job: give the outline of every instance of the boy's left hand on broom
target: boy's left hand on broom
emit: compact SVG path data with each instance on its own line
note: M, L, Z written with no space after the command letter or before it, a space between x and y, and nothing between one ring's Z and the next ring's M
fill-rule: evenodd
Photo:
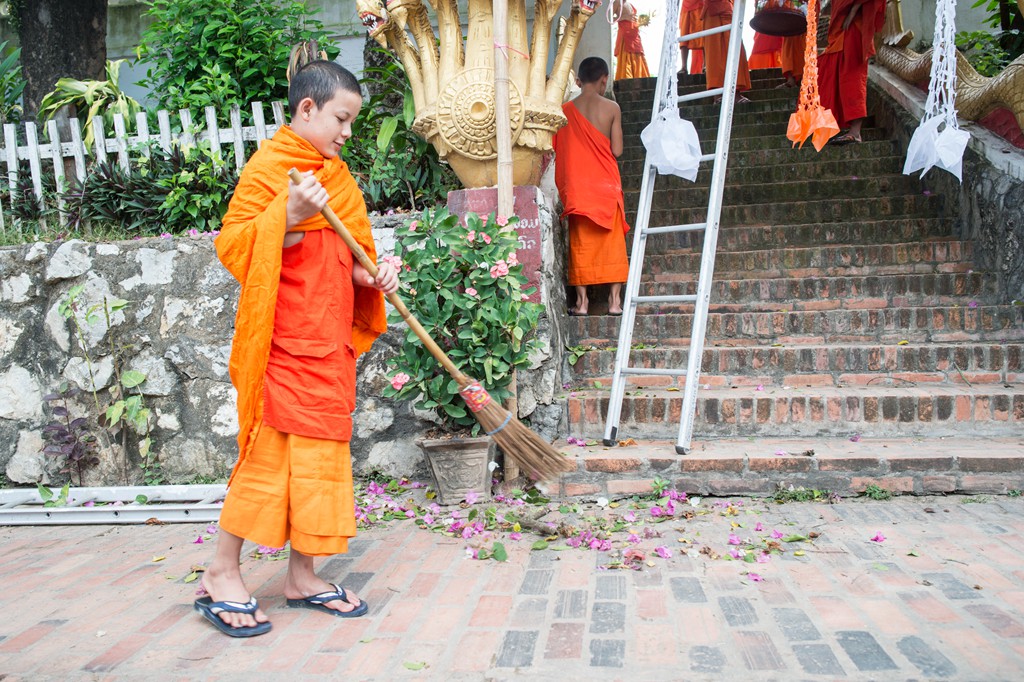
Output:
M399 282L398 274L391 262L383 261L378 264L377 276L373 277L369 273L359 262L353 263L353 282L358 285L377 289L386 295L393 293L398 290Z

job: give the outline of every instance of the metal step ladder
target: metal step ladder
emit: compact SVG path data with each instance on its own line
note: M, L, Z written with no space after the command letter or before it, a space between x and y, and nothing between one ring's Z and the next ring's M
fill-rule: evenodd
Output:
M38 489L10 489L0 491L0 526L174 523L210 523L218 520L226 491L225 484L181 485L70 488L65 492L60 489L45 488L49 493L45 500Z
M746 0L735 0L731 24L678 37L681 0L666 0L665 35L658 74L652 122L666 109L687 102L721 96L720 116L714 153L701 155L701 162L713 162L706 222L654 227L649 225L657 171L648 152L645 161L616 356L603 444L616 445L626 381L629 376L652 375L686 377L679 433L675 450L679 454L687 454L691 443L717 244L733 116ZM629 367L629 360L638 305L694 302L694 313L686 369ZM705 232L696 295L640 296L639 290L648 236L697 231ZM676 62L678 43L729 31L730 37L723 87L680 96L677 90Z

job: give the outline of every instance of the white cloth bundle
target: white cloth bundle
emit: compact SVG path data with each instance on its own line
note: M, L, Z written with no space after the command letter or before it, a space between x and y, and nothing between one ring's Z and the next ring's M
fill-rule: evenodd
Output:
M653 122L642 131L641 140L646 148L650 162L655 166L661 175L673 174L693 182L696 178L700 162L701 152L698 134L694 125L689 120L681 119L678 114L678 110L669 108L662 111Z

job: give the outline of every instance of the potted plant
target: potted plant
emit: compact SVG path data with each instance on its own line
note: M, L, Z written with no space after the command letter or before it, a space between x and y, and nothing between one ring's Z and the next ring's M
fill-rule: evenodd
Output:
M516 369L530 366L530 353L539 344L533 335L543 306L525 300L532 292L516 258L519 238L513 227L518 219L468 214L464 223L444 208L426 211L396 230L395 256L387 256L401 272L403 300L433 338L463 372L480 380L494 400L503 402L512 395L509 389ZM489 497L488 438L470 438L480 435L480 427L461 399L458 386L409 329L402 340L399 354L388 361L390 384L384 391L385 397L413 401L416 408L434 412L439 427L419 443L432 472L441 504L458 502L470 492ZM399 323L402 317L393 310L389 322Z

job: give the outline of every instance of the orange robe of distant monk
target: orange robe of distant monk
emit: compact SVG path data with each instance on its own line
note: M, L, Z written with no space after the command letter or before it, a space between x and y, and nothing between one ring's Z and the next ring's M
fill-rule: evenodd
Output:
M593 126L579 111L571 101L562 106L569 123L557 132L554 140L556 156L555 180L563 206L563 215L569 222L569 253L568 284L573 286L626 282L628 274L625 234L630 229L625 218L623 193L617 160L611 150L610 140Z
M773 36L754 31L753 45L748 62L749 70L777 68L781 65L781 58L780 54L784 39L780 36Z
M646 78L650 76L648 66L645 57L637 20L635 7L633 9L634 18L630 20L619 20L617 37L614 52L617 62L615 80L621 80L635 78Z
M707 89L723 87L730 32L726 32L704 37ZM705 30L730 24L732 20L733 4L732 0L707 0L703 17L703 25ZM737 78L737 91L745 91L751 89L751 82L745 48L741 44L740 53L741 58Z
M321 215L312 216L295 228L306 235L298 244L283 249L290 168L313 172L330 196L329 204L373 261L377 257L363 198L345 163L338 158L326 159L308 142L284 126L246 163L216 243L219 258L241 285L229 369L237 393L239 459L233 471L219 524L228 532L260 544L279 548L289 541L303 555L324 556L346 551L348 539L356 534L349 445L355 396L355 360L386 327L383 295L377 290L352 285L352 255Z
M885 0L834 0L829 21L828 46L818 58L818 85L822 107L831 110L840 128L847 128L850 122L868 116L866 108L868 59L875 54L874 35L883 26L885 15ZM853 6L859 2L863 3L847 30L843 31L843 25Z
M704 0L683 0L680 15L680 37L703 30L703 22L702 17ZM699 74L704 70L703 38L698 38L680 44L680 48L688 48L690 61L688 74ZM688 66L684 64L684 69Z

